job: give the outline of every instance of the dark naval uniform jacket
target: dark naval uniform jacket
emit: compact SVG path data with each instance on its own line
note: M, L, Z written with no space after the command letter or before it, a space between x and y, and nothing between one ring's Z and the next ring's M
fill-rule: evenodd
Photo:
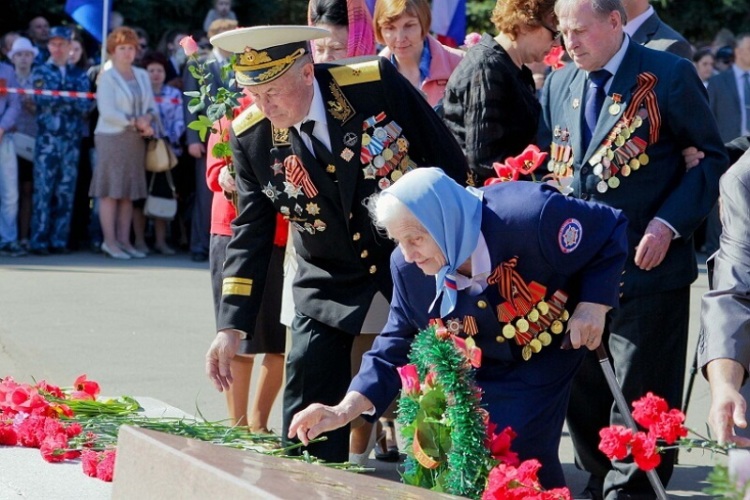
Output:
M354 335L358 334L374 294L378 291L391 298L392 287L388 263L394 244L374 229L365 202L369 196L384 189L406 172L418 166L438 166L460 183L466 183L468 168L464 156L454 137L414 87L385 58L347 65L315 65L315 75L325 104L333 159L333 164L323 165L309 151L294 128L277 130L254 105L233 121L230 137L237 173L236 178L240 211L233 225L234 236L228 246L218 327L252 331L258 311L272 246L275 213L279 212L291 222L294 243L298 256L298 269L293 288L295 307L302 314Z
M543 113L540 136L552 141L550 147L551 169L572 171L574 196L622 209L628 220L629 257L626 264L623 293L628 297L672 290L689 285L698 276L692 234L717 200L719 178L727 166L726 152L707 102L705 89L690 62L667 53L646 48L630 41L622 62L614 75L588 149L582 150L587 73L571 64L553 73L546 80L542 98ZM660 265L649 271L638 269L634 263L635 250L649 222L656 217L662 219L674 228L680 237L672 241L666 256ZM681 150L693 145L706 154L698 166L687 171ZM630 118L629 125L624 125L624 118Z
M492 272L487 279L488 285L481 293L471 296L466 289L458 291L457 306L447 317L440 318L440 301L431 309L435 291L435 276L425 276L416 264L406 262L400 250L393 251L391 266L395 290L388 322L371 350L364 355L361 368L348 389L365 395L375 405L375 417L385 411L402 385L396 368L407 364L407 355L415 334L437 319L452 332L463 338L472 337L481 351L481 365L476 374L478 383L483 390L483 405L489 410L490 420L502 428L510 424L518 435L512 447L523 458L541 459L547 487L565 483L557 453L571 382L586 349L564 350L560 348L568 317L581 300L617 307L621 274L627 252L625 234L627 222L618 210L565 197L551 187L527 182L508 182L484 188L481 229L489 254ZM493 279L500 269L512 269L513 287L526 290L530 296L525 298L523 291L509 300L503 296L504 281ZM518 326L520 320L526 321L528 329Z

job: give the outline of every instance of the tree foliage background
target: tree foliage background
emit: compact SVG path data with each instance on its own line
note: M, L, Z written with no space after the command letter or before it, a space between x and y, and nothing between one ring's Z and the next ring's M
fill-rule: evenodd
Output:
M701 45L711 41L719 29L727 28L735 34L750 31L750 0L651 0L653 4L663 19L683 34L694 44ZM200 27L206 12L211 6L213 0L111 0L114 9L122 13L127 25L143 27L150 34L153 46L165 32L173 28L184 29ZM234 8L242 26L275 23L305 24L307 0L234 0ZM72 22L64 13L65 0L0 0L3 6L3 14L0 18L0 33L15 30L25 30L29 20L38 15L44 15L53 24ZM485 31L494 34L494 28L489 19L496 0L467 0L468 31Z

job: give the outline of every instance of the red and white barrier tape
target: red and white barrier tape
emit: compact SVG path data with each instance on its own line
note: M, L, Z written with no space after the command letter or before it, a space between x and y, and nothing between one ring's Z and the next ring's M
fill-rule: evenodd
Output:
M90 92L67 91L57 90L35 89L0 87L0 95L9 93L23 95L37 95L55 97L65 97L87 99L95 99L97 94ZM164 98L158 96L154 98L156 102L168 102L174 104L181 104L182 100L178 98Z

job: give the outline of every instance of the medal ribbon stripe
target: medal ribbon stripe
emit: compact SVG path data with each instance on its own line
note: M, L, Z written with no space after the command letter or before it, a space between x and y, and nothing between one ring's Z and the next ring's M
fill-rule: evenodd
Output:
M318 190L312 182L308 173L297 156L295 155L291 155L284 159L285 175L286 180L295 186L302 186L303 191L308 198L312 198L318 194Z
M533 296L527 285L515 269L518 258L513 257L496 268L488 278L488 284L497 284L500 295L507 301L513 304L518 311L524 316L529 310L523 311L523 309L530 309L530 305L533 300Z
M649 72L645 72L637 75L637 87L634 93L630 104L627 108L623 116L629 122L634 118L641 104L645 101L651 122L649 138L649 144L653 144L658 141L661 122L661 118L654 89L658 80L654 74Z

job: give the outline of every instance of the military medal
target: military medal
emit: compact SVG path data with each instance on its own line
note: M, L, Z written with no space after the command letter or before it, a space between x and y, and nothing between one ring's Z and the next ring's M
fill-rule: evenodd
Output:
M621 112L621 107L619 103L620 103L622 99L622 95L615 93L614 92L612 96L613 104L609 106L608 110L611 115L616 115Z
M532 351L529 345L527 345L523 347L522 352L522 357L526 362L530 359L532 355Z
M326 166L326 172L330 174L334 174L336 170L335 165L330 164Z
M596 188L598 192L603 194L604 193L608 190L608 185L606 181L603 180L598 183L597 182Z
M545 331L541 333L537 337L543 346L547 346L551 344L552 340L552 336L547 332Z
M556 321L553 321L549 329L553 332L552 333L557 335L558 334L562 333L563 329L563 325L562 321L558 320L554 320Z
M351 147L355 146L357 142L357 135L352 132L347 132L344 136L343 141L346 146Z
M352 150L347 147L348 148L344 148L340 154L341 158L348 162L353 158L354 154Z
M539 353L541 350L543 346L541 342L541 341L536 338L533 338L529 344L529 346L534 353Z
M510 339L514 338L516 334L516 330L514 326L510 324L506 324L503 328L502 330L502 334L506 339Z
M305 211L310 215L315 216L319 214L320 210L319 206L315 203L310 202L306 204Z

